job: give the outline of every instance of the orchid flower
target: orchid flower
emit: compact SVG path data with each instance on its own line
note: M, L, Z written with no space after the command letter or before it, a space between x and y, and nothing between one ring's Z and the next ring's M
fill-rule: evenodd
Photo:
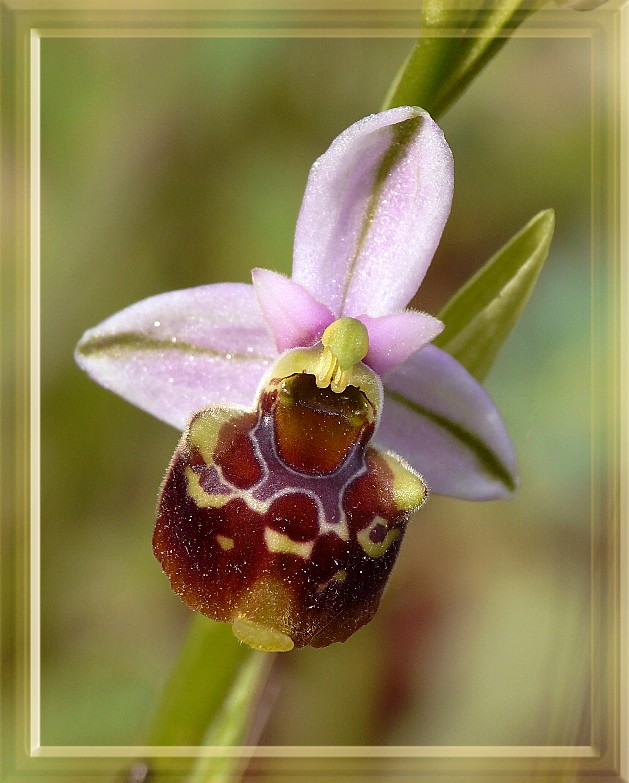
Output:
M405 106L366 117L344 131L312 166L296 228L292 278L265 269L253 269L253 284L222 283L162 294L134 304L85 333L76 350L77 363L95 380L183 432L161 490L153 548L174 589L189 606L213 618L231 623L237 637L254 647L268 651L343 641L373 616L392 568L409 518L424 502L429 491L475 500L508 497L516 487L514 450L495 406L480 384L451 356L428 344L444 327L430 315L405 308L425 276L450 211L453 186L453 158L441 130L424 110Z

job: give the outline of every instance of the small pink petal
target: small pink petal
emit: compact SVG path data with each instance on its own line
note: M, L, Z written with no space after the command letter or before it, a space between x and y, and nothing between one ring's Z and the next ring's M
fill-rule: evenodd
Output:
M400 455L422 474L431 490L436 493L471 500L501 499L511 496L517 485L517 471L514 449L497 409L483 388L452 356L429 344L388 376L385 383L385 400L376 439L379 445Z
M365 313L375 317L398 311L407 305L422 281L436 249L450 210L453 186L453 166L452 155L440 129L427 113L418 108L400 107L364 118L343 132L314 164L310 173L297 225L294 247L293 278L338 316L356 316Z
M369 350L364 362L377 373L382 376L404 363L410 356L425 346L443 330L444 326L442 322L430 315L415 311L405 311L405 312L374 318L365 315L357 317L367 328L369 335Z
M274 337L278 352L301 346L306 347L315 344L321 337L324 330L334 319L334 315L329 309L314 298L305 288L280 274L269 270L258 268L252 271L253 283L260 307L267 323Z
M182 430L193 413L209 404L228 403L252 406L260 379L278 355L265 325L251 285L226 283L173 291L143 300L115 314L84 334L75 351L76 362L98 383L160 419Z

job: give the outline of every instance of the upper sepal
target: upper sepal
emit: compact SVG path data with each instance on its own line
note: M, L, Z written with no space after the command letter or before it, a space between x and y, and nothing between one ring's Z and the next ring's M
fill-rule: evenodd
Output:
M332 310L336 316L384 315L404 309L423 279L435 251L450 210L453 186L453 164L451 152L440 129L425 111L413 107L403 107L365 117L343 132L314 164L310 173L295 234L293 278Z

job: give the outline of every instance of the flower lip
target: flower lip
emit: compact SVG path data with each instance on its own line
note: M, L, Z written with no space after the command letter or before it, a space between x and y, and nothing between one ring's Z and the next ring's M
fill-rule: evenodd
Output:
M307 373L298 373L282 380L274 393L276 398L271 410L275 426L275 439L277 452L285 464L302 473L328 474L338 470L355 447L373 434L376 412L362 391L353 385L340 392L335 392L330 387L322 388L318 387L314 376Z
M341 415L345 418L354 426L374 420L375 414L373 407L362 390L355 386L349 385L341 392L337 392L329 387L320 387L316 382L312 384L313 376L306 373L297 373L282 380L279 385L278 404L288 408L298 406L312 410L321 415Z
M190 607L216 620L231 623L238 639L262 651L285 651L308 645L317 647L343 641L369 621L377 608L412 513L422 504L426 491L423 479L393 455L382 453L369 444L375 428L375 412L363 392L353 384L338 394L328 387L318 388L313 374L301 371L282 378L282 368L290 368L290 359L305 351L296 348L279 359L259 393L255 411L238 411L229 406L209 406L193 416L176 449L161 490L153 542L154 553L179 597ZM307 349L315 364L322 349ZM251 461L256 470L241 469Z

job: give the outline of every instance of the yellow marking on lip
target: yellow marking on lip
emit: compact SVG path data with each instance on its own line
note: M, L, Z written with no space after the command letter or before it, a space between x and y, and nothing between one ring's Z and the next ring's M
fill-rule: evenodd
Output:
M228 551L234 548L235 543L233 539L229 537L220 534L216 534L216 539L219 545L224 551Z
M249 621L243 618L237 618L232 625L232 631L237 638L249 646L255 649L266 652L286 652L292 650L294 646L292 639L287 635L273 628Z
M400 512L411 513L420 509L428 497L428 489L421 475L395 455L379 452L381 456L393 474L392 490L395 506Z
M377 516L369 526L358 532L357 537L357 541L361 547L369 557L376 558L380 557L384 554L399 535L400 531L397 529L388 530L384 539L379 542L373 542L370 537L371 531L380 525L387 525L387 521Z
M329 579L325 582L318 585L316 589L318 593L323 592L327 587L333 583L342 583L346 580L347 576L347 572L344 570L339 570Z
M198 474L194 472L190 466L186 464L185 471L187 486L187 494L196 504L199 508L220 508L226 505L232 498L231 493L219 494L210 494L203 489L200 484L200 478Z
M290 636L296 619L293 593L285 583L269 576L262 576L246 589L231 621L233 633L239 640L256 649L268 652L286 652L293 648L294 644Z
M266 527L264 531L264 537L267 548L270 552L285 554L292 554L307 559L311 556L314 546L315 541L303 542L299 542L295 541L288 536L282 533Z
M223 426L231 420L241 418L243 411L220 406L205 408L194 416L189 426L188 435L188 442L199 450L205 463L209 466L214 464L214 453L220 432Z
M331 532L338 536L343 541L348 541L350 537L345 512L341 513L340 523L329 522L325 516L320 497L315 493L305 490L305 494L315 502L317 509L320 535ZM240 491L234 488L233 493L230 497L231 499L238 498L243 500L250 510L260 514L266 514L272 503L278 498L287 495L294 494L290 490L277 492L275 493L266 500L257 500L250 491Z

